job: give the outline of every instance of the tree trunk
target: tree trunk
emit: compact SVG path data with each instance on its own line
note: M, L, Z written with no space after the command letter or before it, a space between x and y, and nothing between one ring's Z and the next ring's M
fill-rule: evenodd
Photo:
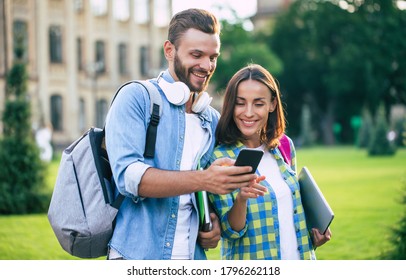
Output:
M328 102L327 106L327 110L323 113L322 114L322 119L320 124L321 132L321 138L323 142L323 144L328 145L334 145L335 143L335 138L333 129L334 123L334 110L335 104L334 100L330 99Z

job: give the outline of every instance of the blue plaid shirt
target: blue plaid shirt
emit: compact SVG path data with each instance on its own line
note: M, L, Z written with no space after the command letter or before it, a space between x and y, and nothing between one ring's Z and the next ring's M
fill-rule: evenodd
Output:
M220 218L222 231L221 248L221 255L222 259L234 260L249 259L253 260L262 259L279 260L281 258L278 213L277 201L275 193L268 182L265 180L259 184L266 186L269 190L266 194L255 199L249 198L247 208L247 215L245 228L238 232L234 231L231 227L228 220L228 214L239 191L238 190L226 195L221 195L209 194L209 198L216 212ZM294 215L293 219L295 228L299 254L301 259L316 259L307 227L303 208L301 200L299 186L296 175L296 153L292 142L289 138L291 149L292 166L288 166L284 161L278 148L268 150L276 159L282 176L289 187L292 194ZM216 147L213 156L212 160L223 157L227 157L235 159L241 150L246 147L240 142L233 146L227 146L221 145Z

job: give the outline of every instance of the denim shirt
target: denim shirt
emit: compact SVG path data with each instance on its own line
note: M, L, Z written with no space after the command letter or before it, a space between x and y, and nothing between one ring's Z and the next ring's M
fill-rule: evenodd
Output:
M117 214L115 229L109 246L113 248L126 259L170 259L176 228L179 200L179 196L163 198L144 198L139 196L138 191L139 184L144 173L149 167L153 167L166 170L179 170L184 143L185 123L185 105L177 106L170 103L157 85L156 80L152 80L159 90L162 97L163 111L158 127L154 159L144 158L145 140L150 117L150 102L148 93L140 84L132 83L122 88L111 107L106 120L106 145L114 178L118 191L126 196ZM215 142L214 132L220 115L214 108L210 107L199 115L202 127L209 131L209 141L200 149L201 165L206 167L213 151ZM204 251L196 241L198 232L198 220L195 197L192 195L193 207L189 236L190 259L206 259ZM174 81L167 70L162 77L169 82Z

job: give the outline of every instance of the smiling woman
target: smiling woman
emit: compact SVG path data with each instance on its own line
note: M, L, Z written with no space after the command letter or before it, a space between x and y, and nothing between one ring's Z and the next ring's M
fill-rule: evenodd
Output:
M317 229L308 227L302 204L297 175L296 162L296 151L292 140L285 135L285 118L278 85L273 76L263 67L257 64L251 64L236 72L227 85L224 98L223 108L216 131L217 145L213 153L213 160L224 157L236 158L246 148L262 151L264 155L259 163L256 173L257 177L248 187L242 187L230 193L222 195L209 193L209 198L213 207L220 219L222 232L221 245L221 259L234 260L248 259L253 260L307 260L316 258L314 248L322 245L331 239L331 233L329 229L322 235ZM279 144L282 138L287 139L290 150L290 161L285 161Z

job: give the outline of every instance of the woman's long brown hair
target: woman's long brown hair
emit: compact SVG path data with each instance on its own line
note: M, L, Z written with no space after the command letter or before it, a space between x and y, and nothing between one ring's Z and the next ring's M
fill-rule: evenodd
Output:
M226 88L222 111L220 119L216 129L216 140L218 144L225 144L230 145L235 144L239 141L244 142L243 136L234 121L233 117L237 94L239 84L243 81L248 80L254 80L260 82L268 87L271 93L271 101L276 100L276 107L274 111L269 113L267 125L260 131L260 138L261 144L265 144L269 148L274 148L279 144L279 140L286 128L284 112L281 101L280 91L274 77L263 67L257 64L251 64L241 69L233 75Z

